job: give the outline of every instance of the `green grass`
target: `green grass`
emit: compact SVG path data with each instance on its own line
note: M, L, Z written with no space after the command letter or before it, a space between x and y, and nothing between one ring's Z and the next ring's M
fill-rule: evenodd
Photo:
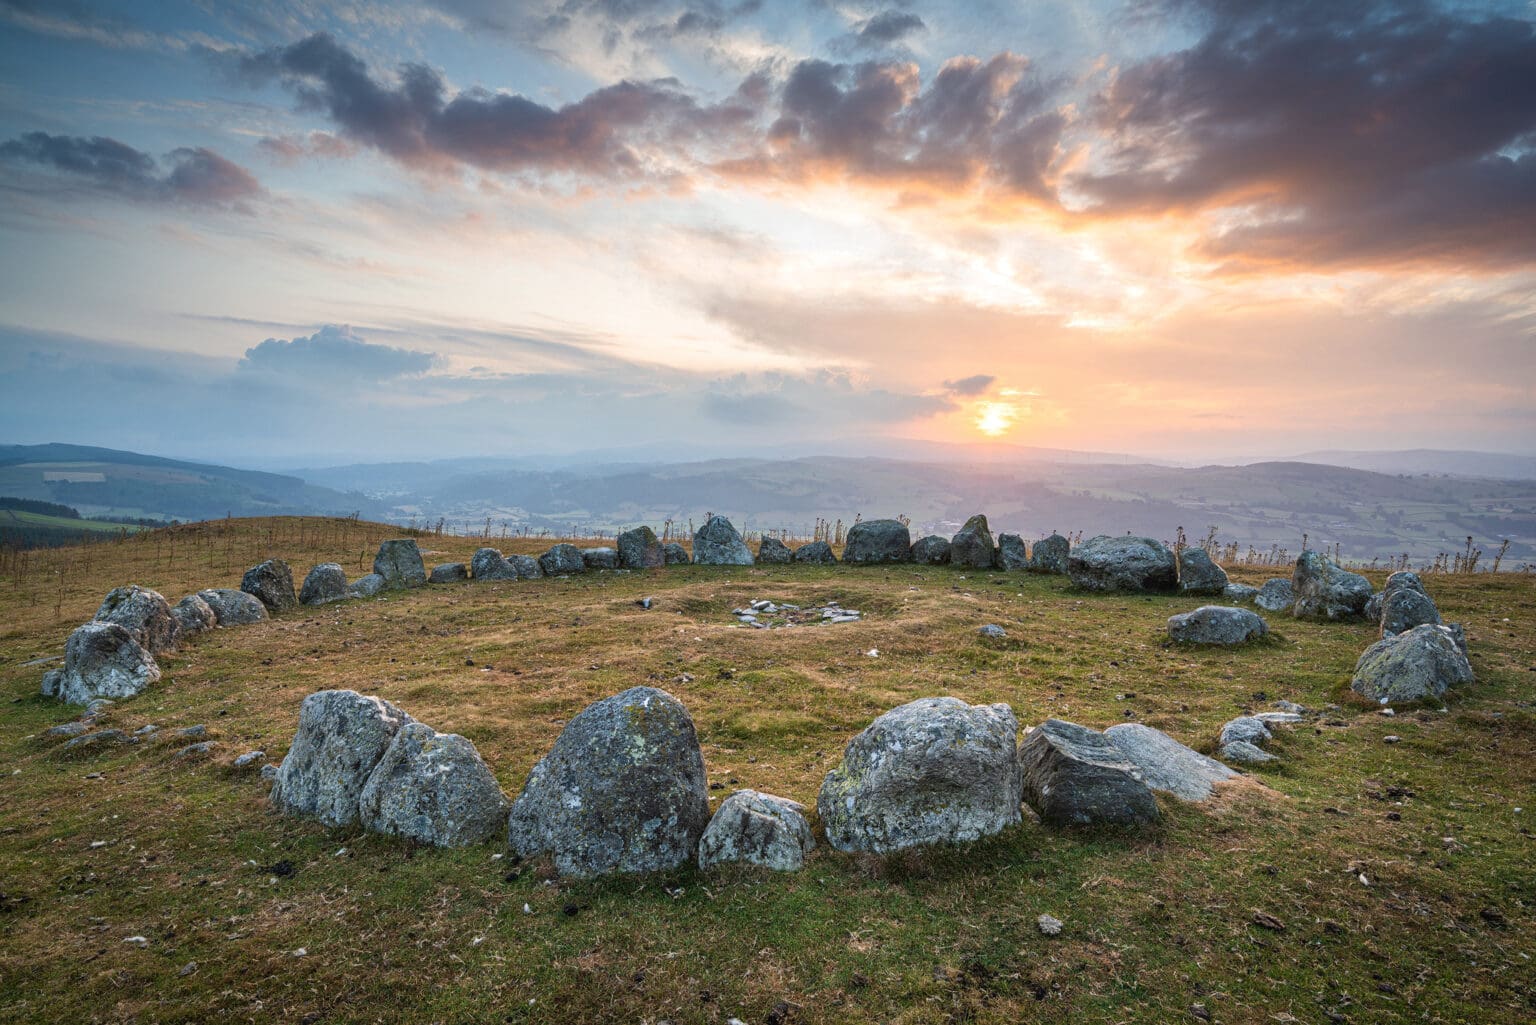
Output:
M1536 582L1524 577L1428 578L1443 613L1466 624L1479 682L1438 705L1387 717L1342 698L1355 658L1372 638L1366 625L1304 623L1265 613L1277 639L1227 652L1165 646L1164 621L1194 600L1076 594L1060 579L924 568L703 568L451 586L288 614L257 626L212 632L164 659L165 678L145 695L112 708L104 726L207 724L221 746L210 761L176 760L174 737L68 760L40 735L72 713L35 697L40 669L18 663L56 650L111 585L138 581L176 598L194 586L235 586L243 569L269 554L287 554L296 574L332 555L356 574L389 528L313 521L234 521L92 547L89 565L57 577L0 580L0 692L8 702L0 736L0 1021L631 1022L852 1022L1187 1021L1198 1003L1218 1022L1527 1022L1536 1014L1536 883L1531 816L1536 813ZM228 766L242 750L285 751L303 695L332 685L383 695L434 726L470 736L510 795L568 720L591 700L645 682L674 692L694 714L711 781L775 792L809 805L847 740L883 710L926 694L1011 702L1022 724L1053 715L1102 728L1132 715L1206 751L1226 718L1282 698L1337 710L1277 738L1283 762L1204 807L1161 800L1166 821L1149 835L1055 833L1029 823L978 844L878 859L818 848L801 874L741 870L565 883L540 864L513 864L498 844L447 853L274 816L258 779ZM728 610L753 598L809 603L834 599L866 612L862 623L778 631L740 630ZM466 557L480 541L422 538L431 562ZM1067 923L1061 937L1042 937L1033 923L1044 912ZM984 621L1009 630L1000 644L974 635ZM1258 911L1282 920L1281 933L1254 924Z

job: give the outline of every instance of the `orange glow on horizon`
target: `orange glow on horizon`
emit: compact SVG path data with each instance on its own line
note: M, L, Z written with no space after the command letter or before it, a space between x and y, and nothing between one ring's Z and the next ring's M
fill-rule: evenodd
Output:
M976 415L973 422L978 431L989 437L1001 437L1011 430L1018 416L1018 407L1011 402L986 401L977 406Z

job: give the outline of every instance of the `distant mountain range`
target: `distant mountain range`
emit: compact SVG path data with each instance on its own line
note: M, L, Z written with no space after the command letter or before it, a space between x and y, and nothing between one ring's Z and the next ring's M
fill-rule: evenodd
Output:
M1295 457L1298 461L1348 467L1390 474L1427 474L1512 480L1536 480L1536 457L1487 452L1416 449L1412 450L1377 452L1330 450L1313 452Z

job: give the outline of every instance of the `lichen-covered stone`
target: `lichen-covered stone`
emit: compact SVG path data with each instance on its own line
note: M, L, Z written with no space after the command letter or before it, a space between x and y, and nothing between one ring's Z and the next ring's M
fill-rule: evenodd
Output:
M306 575L299 593L299 602L308 606L315 606L346 599L348 595L348 579L342 566L336 563L323 563L314 566Z
M1104 734L1081 725L1050 718L1028 733L1019 750L1024 798L1047 825L1058 827L1106 825L1121 826L1144 826L1160 820L1157 804L1138 769Z
M674 696L652 687L636 687L590 705L567 724L549 753L534 766L509 815L509 843L514 852L527 858L550 854L559 873L581 878L672 869L692 859L710 818L703 761L692 719Z
M1003 569L1013 571L1022 571L1029 569L1029 560L1026 543L1020 535L1009 533L999 533L998 538L998 560Z
M1250 610L1223 606L1203 606L1190 612L1177 614L1169 618L1167 627L1170 638L1179 643L1232 646L1242 644L1265 635L1267 631L1267 624L1258 614Z
M1262 585L1253 600L1255 604L1266 611L1277 612L1289 609L1295 604L1295 594L1290 578L1271 578Z
M1029 568L1031 572L1063 575L1067 573L1071 549L1071 545L1067 538L1059 534L1053 534L1034 543L1031 549Z
M499 580L512 580L517 578L517 570L496 548L483 547L476 550L471 559L470 567L473 578L478 581ZM570 548L574 551L574 546L563 545L555 547Z
M1273 738L1266 721L1255 716L1239 716L1224 724L1219 734L1218 743L1223 746L1236 742L1244 742L1258 745Z
M94 621L83 625L72 632L66 644L65 664L61 674L51 680L45 679L44 689L65 703L85 705L97 698L117 699L135 696L160 679L161 673L153 654L140 644L129 630L118 623Z
M1404 632L1425 624L1440 625L1442 620L1435 602L1428 594L1417 574L1407 571L1398 571L1389 577L1381 594L1371 599L1378 604L1373 618L1380 623L1382 637ZM1367 608L1367 618L1372 618L1371 609Z
M920 565L946 565L950 563L951 549L950 540L938 535L929 535L921 538L912 544L910 551L910 561Z
M1239 740L1228 743L1221 746L1218 753L1222 759L1228 762L1253 765L1262 764L1278 760L1276 756L1264 750L1253 743Z
M805 858L815 846L811 829L804 816L804 806L787 799L751 790L739 790L730 795L717 810L700 840L697 862L701 868L728 863L745 863L781 871L796 871L803 867Z
M723 516L713 514L695 533L693 539L693 562L697 565L752 565L754 560L752 554L731 522Z
M1233 778L1237 775L1224 765L1187 747L1160 731L1140 723L1120 723L1105 730L1103 736L1139 771L1142 781L1151 789L1165 791L1187 802L1202 802L1214 793L1214 784Z
M1323 620L1341 620L1361 617L1372 594L1371 585L1365 577L1342 569L1325 556L1313 551L1305 551L1298 557L1292 576L1292 587L1296 598L1292 614L1297 618Z
M582 548L580 552L585 566L588 570L610 570L619 568L618 554L616 548L605 546Z
M848 531L844 548L843 563L851 565L901 563L911 561L911 538L907 525L896 519L877 519L856 523Z
M1085 542L1071 551L1067 561L1067 571L1073 585L1087 590L1105 592L1169 592L1177 588L1177 571L1173 552L1160 542L1146 537L1115 537L1100 535Z
M887 853L918 846L969 841L995 833L1021 821L1020 778L1017 757L1017 722L1008 704L971 705L950 696L919 699L883 714L848 742L842 763L825 776L816 805L829 843L838 850Z
M641 526L619 534L616 543L619 567L627 569L641 569L660 568L665 565L665 555L663 545L649 526Z
M349 597L356 598L372 598L382 593L386 588L386 583L383 577L375 572L360 577L349 585L348 592Z
M583 573L586 569L586 564L582 557L581 550L574 545L567 543L561 543L555 545L538 557L539 565L546 576L556 576ZM492 549L483 549L482 551L495 551ZM479 577L478 567L475 574Z
M837 563L837 559L830 545L824 541L814 541L799 547L794 551L793 558L796 563L802 563L824 565L833 565Z
M506 557L506 561L512 568L517 579L522 580L542 578L545 574L537 558L522 554L514 554Z
M1250 602L1256 599L1259 593L1259 589L1246 584L1234 583L1228 583L1221 593L1226 600L1233 602Z
M1185 548L1179 555L1179 589L1181 593L1200 595L1221 595L1230 582L1224 570L1212 560L1204 548Z
M774 564L779 565L791 563L793 559L793 552L779 539L769 537L763 539L760 543L756 559L757 564Z
M1366 650L1357 662L1351 686L1354 691L1378 703L1401 702L1441 696L1451 687L1473 682L1474 676L1470 663L1451 629L1442 625L1422 624L1401 633L1385 637Z
M297 607L298 599L295 593L291 569L285 561L280 559L269 559L246 571L241 582L240 590L255 596L269 611L278 612Z
M432 584L445 584L463 582L470 578L466 564L459 562L452 562L435 565L428 575L428 582Z
M668 542L663 545L665 565L672 565L677 564L684 565L691 564L691 557L685 547L676 542Z
M182 640L218 626L218 622L216 614L209 604L198 594L189 594L180 599L176 605L171 608L171 615L176 620Z
M220 627L247 625L267 620L269 616L266 608L256 597L236 589L216 588L199 591L198 595L212 610Z
M111 589L94 615L94 621L115 623L127 629L141 645L152 654L157 655L174 651L180 640L180 626L167 600L158 592L135 585Z
M349 690L322 690L306 697L300 709L298 729L271 790L271 802L280 813L314 818L331 827L349 826L359 821L359 800L366 783L399 730L415 720L388 701Z
M383 578L386 588L393 589L415 588L425 586L427 578L424 562L418 546L414 538L384 540L380 545L373 564L373 572Z
M949 553L949 564L964 569L989 569L995 566L998 558L993 538L985 515L978 514L970 517L956 534L951 538Z
M500 835L510 805L472 743L460 735L440 733L419 721L402 724L368 777L358 799L359 820L366 830L401 836L438 846L453 847L478 843Z

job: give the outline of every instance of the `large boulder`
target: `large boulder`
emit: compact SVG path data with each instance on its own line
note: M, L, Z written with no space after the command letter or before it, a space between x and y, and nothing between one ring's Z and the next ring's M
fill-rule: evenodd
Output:
M1225 571L1213 561L1203 548L1185 548L1179 556L1179 589L1181 593L1199 595L1221 595L1230 582Z
M285 561L280 559L269 559L246 571L242 578L240 589L258 599L270 611L279 612L296 607L298 602L294 587L291 569Z
M1464 651L1457 645L1455 633L1449 627L1433 624L1422 624L1401 633L1385 637L1368 648L1358 659L1351 685L1353 690L1365 697L1383 704L1442 696L1449 687L1473 682L1474 674Z
M1290 578L1271 578L1262 585L1253 600L1255 604L1266 611L1277 612L1289 609L1295 604L1295 594Z
M1128 723L1113 725L1104 731L1104 736L1137 770L1147 787L1171 793L1179 799L1190 802L1202 802L1212 795L1215 784L1234 778L1237 774L1224 765L1187 747L1160 731L1140 723Z
M1106 592L1169 592L1177 588L1177 571L1173 552L1160 542L1150 538L1129 536L1115 537L1099 535L1073 549L1068 558L1067 572L1074 586L1088 590Z
M665 565L672 565L676 564L687 565L691 563L691 557L687 549L677 542L667 542L663 547Z
M92 622L83 625L72 632L66 644L65 663L61 674L45 677L44 693L67 703L83 705L100 698L112 700L135 696L160 679L161 673L152 653L140 644L130 630L116 622Z
M801 546L793 552L793 558L796 563L802 563L822 565L833 565L837 564L837 559L830 545L824 541L814 541Z
M1322 554L1308 550L1299 555L1292 576L1292 587L1296 597L1292 614L1297 618L1324 620L1341 620L1361 617L1372 594L1371 585L1365 577L1342 569Z
M346 599L348 595L348 581L344 568L338 563L323 563L314 566L306 575L299 593L299 602L305 605L315 606Z
M951 540L949 555L950 564L964 569L989 569L995 566L998 558L996 548L985 515L979 514L970 517Z
M998 832L1021 821L1020 779L1016 750L1017 720L1007 704L971 706L953 696L919 699L885 713L848 742L842 763L825 777L816 805L829 843L838 850L888 853L916 846L969 841Z
M697 565L753 565L753 556L731 522L723 516L711 515L703 526L696 531L693 538L693 562Z
M950 562L951 552L950 540L938 535L928 535L914 542L910 551L910 561L922 565L946 565Z
M580 549L581 554L586 570L610 570L619 568L618 554L616 548L605 546L598 546Z
M549 853L559 873L580 878L671 869L692 859L709 820L705 770L694 726L684 706L674 696L650 687L636 687L590 705L567 724L549 753L535 765L510 812L508 837L512 851L526 858Z
M1380 636L1385 637L1405 632L1421 625L1440 625L1442 620L1435 602L1426 592L1408 587L1401 587L1396 589L1387 589L1382 593L1380 616Z
M730 795L717 810L700 840L698 858L700 869L719 864L740 862L781 871L794 871L802 868L806 857L814 847L812 831L803 814L804 806L787 799L751 790L739 790Z
M471 558L470 570L474 580L511 580L517 577L515 568L506 560L497 548L483 547L476 550ZM575 550L573 546L565 545L560 547L566 547Z
M180 625L166 599L157 592L134 584L114 589L108 593L95 614L94 621L115 623L127 629L141 645L152 654L163 654L175 650L180 638Z
M453 562L435 565L427 576L430 584L445 584L462 582L470 578L467 566L460 562Z
M1033 572L1063 575L1068 572L1071 546L1067 538L1059 534L1053 534L1034 543L1031 550L1029 569Z
M998 536L998 556L1001 567L1006 570L1022 571L1029 569L1029 560L1026 543L1020 535L1001 532Z
M649 526L641 526L619 534L616 543L619 567L629 569L639 569L660 568L665 565L665 554L663 545Z
M1267 625L1259 615L1251 610L1220 606L1203 606L1187 613L1176 614L1168 619L1167 627L1170 638L1177 643L1235 646L1267 634Z
M843 563L853 565L911 562L911 541L909 529L905 523L891 518L858 522L847 533L844 550Z
M781 540L767 536L760 543L756 559L757 564L771 564L780 565L792 563L794 557L792 551Z
M237 589L216 588L199 591L198 595L214 611L219 627L225 627L257 623L269 618L266 607L255 597Z
M280 813L314 818L331 827L349 826L359 821L359 798L376 766L401 728L415 720L390 702L348 690L323 690L307 696L301 706L297 732L271 789L271 802Z
M428 582L423 558L415 540L407 538L385 540L380 545L373 564L373 572L383 578L388 589L398 589L422 587Z
M552 576L575 574L585 572L586 566L579 548L569 543L561 543L554 546L538 557L539 564L545 575ZM478 567L474 574L479 577ZM494 551L494 549L484 549L482 551Z
M182 598L171 610L171 615L177 622L181 638L184 639L213 628L218 625L217 616L209 604L198 594L190 594Z
M437 846L452 847L478 843L500 835L510 805L472 743L460 735L440 733L421 722L408 722L400 727L368 777L357 800L360 824L370 831L403 836Z
M523 554L514 554L506 557L506 561L512 568L516 578L520 580L541 578L545 575L541 565L535 557Z
M1050 718L1029 733L1019 749L1024 798L1047 825L1059 827L1104 825L1143 826L1160 820L1158 806L1135 764L1100 732L1069 722Z

